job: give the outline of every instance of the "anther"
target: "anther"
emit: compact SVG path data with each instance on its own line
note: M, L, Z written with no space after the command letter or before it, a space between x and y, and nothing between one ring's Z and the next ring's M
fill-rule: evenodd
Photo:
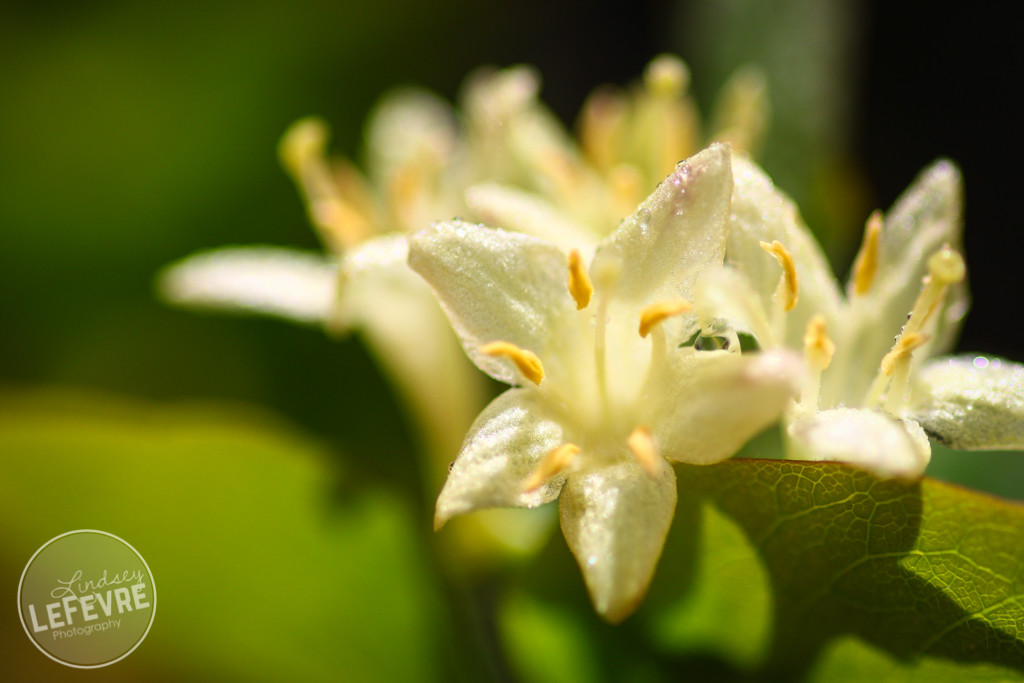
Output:
M817 314L808 323L803 340L806 358L819 370L823 370L828 367L835 351L835 345L828 336L826 330L826 322L823 315Z
M569 273L567 285L570 293L575 301L578 311L586 308L590 301L594 291L593 285L583 264L581 256L578 250L572 250L568 256L568 265Z
M523 493L530 493L541 487L546 481L559 474L567 468L581 449L573 443L566 443L548 452L534 470L524 482L522 488Z
M798 279L795 264L790 253L780 241L776 240L771 243L760 242L760 246L777 260L784 271L776 293L784 296L784 303L783 307L786 312L791 311L796 305L798 301Z
M545 376L544 370L540 360L534 353L509 342L501 341L496 341L479 347L479 352L494 357L504 357L512 360L523 375L535 384L539 385Z
M822 371L828 367L834 354L835 348L834 344L827 335L825 317L818 313L808 322L803 340L804 346L805 358L808 368L800 403L801 407L811 411L817 411L821 376Z
M642 338L646 338L654 326L660 323L666 319L673 316L682 314L692 310L692 304L686 300L680 299L676 299L652 304L646 307L641 311L639 327L639 333Z
M879 261L879 244L881 231L883 224L881 212L876 210L869 217L866 224L863 241L853 265L853 293L862 296L870 290L876 274Z
M282 163L293 176L298 177L302 172L309 160L314 159L322 155L326 146L328 135L327 126L320 118L308 117L295 122L286 132L282 138L279 147L279 153Z
M631 451L645 471L652 477L658 475L661 460L657 445L652 434L648 428L641 426L633 430L627 439L627 444Z
M881 362L880 367L882 374L888 376L892 375L897 363L903 360L907 360L914 350L928 341L928 337L916 332L911 332L901 336L890 351L884 356Z

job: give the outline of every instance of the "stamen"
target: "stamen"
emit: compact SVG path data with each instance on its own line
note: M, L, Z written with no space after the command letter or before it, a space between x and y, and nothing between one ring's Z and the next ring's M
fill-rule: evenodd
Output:
M894 416L900 416L903 411L910 369L910 362L913 349L926 342L928 338L918 333L904 334L891 351L882 359L882 372L891 375L891 381L886 398L885 410Z
M528 478L523 482L522 493L530 493L538 489L547 481L566 469L581 449L573 443L566 443L547 453Z
M365 194L359 186L358 171L342 166L337 174L329 167L326 158L326 147L329 134L326 124L318 118L304 118L293 124L286 132L279 145L279 154L282 164L289 173L305 198L310 219L330 248L337 253L360 242L373 232L373 220L365 201Z
M692 304L686 300L680 299L676 299L652 304L644 308L641 312L639 327L639 333L642 338L646 338L653 327L668 318L673 316L682 314L692 310Z
M627 439L627 445L646 472L653 477L658 474L661 463L660 454L656 443L648 427L641 426L633 430Z
M776 292L777 297L784 297L784 310L787 312L792 310L798 302L798 279L795 264L790 253L780 241L776 240L771 243L760 242L760 246L777 260L783 270L783 274Z
M578 311L588 306L594 291L593 285L583 264L581 256L578 250L572 250L568 256L569 275L567 284L569 291L576 303Z
M478 350L484 354L495 357L506 357L513 361L522 374L535 384L539 385L545 376L543 367L539 358L533 353L509 342L501 341L496 341L482 346Z
M919 333L913 332L902 334L890 351L883 358L880 365L880 369L883 374L891 377L898 362L909 358L913 351L928 341L928 337Z
M801 407L808 411L817 411L820 388L821 372L828 367L834 354L835 348L834 344L827 335L825 317L818 313L809 321L805 331L804 340L804 346L805 358L808 368L800 403Z
M866 224L863 242L854 262L853 269L853 293L862 296L870 290L876 274L879 260L879 239L883 224L881 212L876 210L869 217Z
M835 351L835 345L827 335L825 317L818 313L809 322L805 331L804 342L805 355L810 363L820 371L828 368Z

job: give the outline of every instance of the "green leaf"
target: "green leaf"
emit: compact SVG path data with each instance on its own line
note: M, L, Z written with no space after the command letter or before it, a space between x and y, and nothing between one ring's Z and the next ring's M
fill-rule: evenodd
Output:
M682 495L707 496L742 528L767 570L772 586L775 615L772 657L764 670L790 677L806 670L836 638L854 635L899 662L900 671L912 671L918 662L941 675L964 681L965 671L991 671L991 664L1014 670L1013 680L1024 680L1024 507L929 479L912 484L881 480L839 464L734 459L711 467L678 467Z
M151 407L87 395L69 396L46 394L0 395L0 591L14 596L22 568L37 548L61 532L83 528L107 530L134 545L152 567L159 603L152 630L140 648L110 670L128 680L306 680L427 681L436 670L436 601L408 509L391 494L369 488L339 496L341 478L327 450L266 413L212 406ZM20 680L80 678L79 672L52 663L34 648L15 619L0 622L5 672Z
M666 548L657 579L648 597L652 639L659 650L676 656L716 654L744 670L753 669L764 661L772 620L771 592L767 574L754 549L745 539L739 526L712 506L705 503L699 511L701 522L692 525L677 517L670 546ZM679 582L679 574L687 571L678 560L693 563L694 578L687 580L682 596L673 599L664 584ZM676 537L683 535L697 535L695 551L691 557L676 558L681 543Z

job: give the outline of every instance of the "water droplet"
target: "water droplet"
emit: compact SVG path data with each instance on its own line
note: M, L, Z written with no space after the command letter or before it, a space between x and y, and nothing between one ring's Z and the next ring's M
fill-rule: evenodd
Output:
M974 359L973 364L976 368L981 369L987 368L989 365L989 359L979 356Z

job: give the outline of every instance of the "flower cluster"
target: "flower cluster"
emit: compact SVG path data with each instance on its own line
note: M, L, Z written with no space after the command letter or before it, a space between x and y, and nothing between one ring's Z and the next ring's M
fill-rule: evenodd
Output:
M168 270L163 289L178 303L267 312L363 333L417 415L435 464L454 460L437 501L435 526L469 511L501 507L535 507L558 499L562 530L583 574L596 611L612 622L630 615L648 588L676 507L674 463L711 464L732 456L752 435L779 420L784 424L789 457L849 463L883 477L918 478L930 458L929 436L955 448L1024 448L1024 366L984 356L927 359L950 348L967 304L962 244L959 171L947 161L929 168L887 215L872 215L845 297L791 201L741 152L755 145L764 122L763 86L752 72L742 72L729 86L716 139L730 139L699 152L695 110L686 93L688 74L679 59L659 56L634 91L599 90L584 105L576 141L538 101L538 77L526 67L477 73L467 86L459 116L431 94L407 90L381 103L367 128L367 175L345 160L327 160L327 128L315 119L297 122L282 141L281 153L330 256L263 248L228 249L192 257ZM480 377L465 359L510 388L481 411Z

